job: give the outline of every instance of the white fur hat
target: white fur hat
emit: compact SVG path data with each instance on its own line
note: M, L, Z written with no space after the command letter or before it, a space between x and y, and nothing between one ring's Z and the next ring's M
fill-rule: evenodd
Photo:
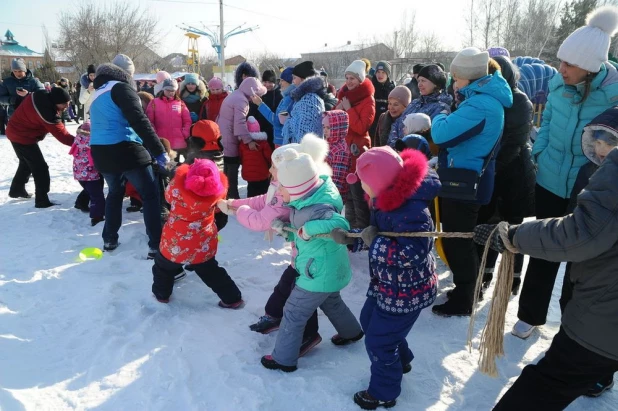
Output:
M590 13L586 20L586 26L581 27L576 30L565 39L558 50L557 57L561 60L590 72L595 73L599 72L601 65L607 61L611 38L615 34L618 29L618 8L613 6L605 6L597 9Z
M361 83L365 80L365 71L366 67L367 67L365 62L361 60L355 60L346 68L345 73L346 74L351 74L357 77Z
M431 118L427 115L423 113L413 113L406 116L403 121L405 129L405 134L417 134L423 131L431 129Z
M277 167L279 184L287 190L290 195L290 202L299 199L307 195L314 189L319 186L320 181L318 169L310 155L304 153L300 153L294 149L288 148L281 153L282 160Z
M332 170L326 161L329 150L328 143L323 139L312 133L309 133L304 136L299 144L293 143L282 146L275 149L271 157L274 166L278 169L280 164L283 160L283 152L288 149L293 149L300 153L309 154L316 165L319 175L332 175Z
M488 71L489 55L487 51L482 52L482 51L475 47L469 47L460 51L453 60L450 66L450 70L454 78L470 80L476 80L488 75Z

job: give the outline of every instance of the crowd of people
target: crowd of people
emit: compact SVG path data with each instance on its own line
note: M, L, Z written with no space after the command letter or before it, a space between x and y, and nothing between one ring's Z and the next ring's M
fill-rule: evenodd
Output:
M177 80L160 71L154 84L133 81L134 65L129 57L120 53L112 62L89 66L78 82L84 121L73 137L63 123L80 115L68 110L73 99L67 79L46 90L17 58L12 64L13 73L0 87L0 103L8 107L9 120L6 133L20 162L8 195L14 198L31 198L25 187L31 174L35 181L35 207L51 207L49 170L38 144L48 132L72 149L74 178L84 187L74 206L90 213L92 226L104 221L102 236L106 253L118 248L124 196L131 196L129 211L142 210L148 239L148 258L154 260L152 293L161 303L169 303L176 282L192 270L219 296L221 308L238 309L244 305L240 289L216 259L217 235L232 215L246 229L282 236L293 247L292 262L283 272L261 316L249 329L263 334L279 330L272 354L261 357L264 368L295 372L298 359L321 341L316 308L322 309L337 331L330 341L340 347L364 339L371 364L369 387L355 394L353 399L363 410L394 406L414 357L406 339L423 309L430 307L437 316L469 316L491 282L498 254L506 249L517 252L512 295L521 294L513 335L526 340L545 320L560 262L568 262L561 300L562 326L543 359L525 369L494 409L562 409L581 395L598 396L613 386L613 373L618 371L618 280L614 274L618 194L612 181L618 169L618 69L608 58L610 40L618 29L618 8L604 7L592 12L585 25L566 38L559 48L560 72L551 80L548 101L534 145L530 141L533 113L531 100L517 88L518 72L506 49L497 46L486 51L471 47L459 51L447 71L440 62L414 66L412 80L396 87L389 62L380 60L373 68L367 59L351 61L345 72L345 83L337 92L310 60L281 70L279 77L269 69L260 74L249 61L238 65L231 93L216 76L207 82L194 73ZM443 238L443 261L449 266L455 286L442 304L433 305L439 290L432 239L392 235L396 233L432 232L439 212L443 232L474 232L474 238ZM352 279L348 252L367 253L370 277L367 298L358 321L339 294ZM479 297L474 295L481 254L486 241L491 247ZM247 198L239 198L239 173L247 183ZM523 254L531 256L522 287ZM508 221L508 228L493 229L498 221Z

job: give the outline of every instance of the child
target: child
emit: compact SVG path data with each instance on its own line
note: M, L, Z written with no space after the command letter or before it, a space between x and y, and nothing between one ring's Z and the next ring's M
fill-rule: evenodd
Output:
M291 226L297 233L284 232L284 223L280 220L273 221L272 227L284 237L293 241L295 250L294 265L300 275L296 280L296 284L285 304L282 321L272 355L263 356L261 362L264 367L289 372L295 371L306 323L318 307L323 310L335 327L338 333L332 340L337 345L359 340L363 335L359 323L341 298L340 292L351 280L351 269L346 247L336 243L330 238L322 238L317 235L329 233L335 228L349 229L349 224L340 214L343 207L342 199L329 176L319 176L319 169L309 154L299 153L293 149L282 147L281 162L277 164L277 176L279 180L279 189L283 199L291 208Z
M345 204L349 188L346 178L350 171L351 167L351 154L348 146L345 140L348 132L349 121L348 114L342 110L334 110L323 113L323 120L322 120L324 136L328 142L329 150L327 161L332 170L333 174L332 179L339 191Z
M370 149L358 158L356 175L350 175L350 181L360 179L363 188L371 202L371 225L362 231L362 240L369 248L370 275L371 279L366 301L361 313L360 320L366 336L365 343L371 362L371 377L368 389L355 394L354 400L362 409L375 409L379 406L393 407L401 391L402 374L410 372L414 356L407 343L406 337L423 309L431 305L436 298L438 278L432 253L433 240L429 238L385 237L376 233L381 232L432 232L434 228L427 206L438 193L440 186L437 174L428 168L427 159L420 151L404 150L401 157L391 148L386 146ZM339 244L354 244L354 250L361 249L359 242L347 237L342 229L335 229L331 235Z
M94 166L90 152L90 122L84 122L77 130L74 143L68 153L74 156L73 163L73 169L74 177L80 184L89 197L90 202L89 209L92 227L104 220L105 210L105 198L103 190L104 181Z
M206 119L212 121L217 121L223 100L230 94L223 89L223 81L217 77L213 77L208 83L209 95L207 101L202 105L202 109L200 115L200 119Z
M320 175L328 176L332 172L325 161L328 150L328 145L324 140L312 134L308 134L302 139L300 144L289 144L274 151L272 158L271 174L272 178L268 193L264 195L247 199L229 200L218 204L220 209L229 214L236 215L238 222L243 226L254 231L265 231L270 235L272 222L276 219L289 223L290 209L284 202L282 196L278 189L278 178L277 166L283 159L282 153L286 150L293 149L299 152L308 154L312 157ZM284 306L294 287L297 278L300 274L296 271L293 260L291 265L286 268L265 306L265 315L260 317L258 321L250 326L251 331L267 334L279 329L283 313ZM317 311L314 311L305 328L299 356L303 356L307 352L321 342L322 339L318 332L319 328L318 324Z
M416 134L422 136L429 144L432 156L438 156L439 151L439 147L435 144L431 138L431 118L427 115L423 113L413 113L407 115L404 119L404 135Z
M225 198L228 180L211 160L198 159L191 165L185 164L177 168L175 175L165 193L165 197L171 206L170 216L163 229L159 251L155 257L155 263L152 269L153 275L152 291L159 302L168 303L172 293L175 276L183 271L183 265L190 265L203 282L215 292L221 300L218 305L223 308L240 308L243 303L240 291L225 269L219 265L215 258L218 244L217 236L218 232L214 220L215 208L218 200Z
M218 125L214 121L206 120L200 120L191 127L190 136L187 140L188 149L186 163L191 164L198 158L211 160L216 164L220 171L223 171L223 148L221 144L221 134Z
M411 101L411 93L409 88L403 85L395 87L389 94L388 99L388 111L380 115L378 122L378 126L372 143L372 147L378 147L387 145L392 125L402 114Z
M257 145L257 149L253 150L246 144L240 144L239 149L241 164L241 175L244 180L248 182L247 189L247 197L249 198L265 194L269 186L269 171L271 164L271 160L272 150L268 142L268 138L267 133L260 131L260 126L258 122L252 115L247 118L247 128L250 137Z

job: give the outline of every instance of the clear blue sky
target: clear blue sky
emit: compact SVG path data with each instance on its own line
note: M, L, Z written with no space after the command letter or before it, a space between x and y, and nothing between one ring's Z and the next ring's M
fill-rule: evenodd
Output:
M435 31L449 49L460 49L465 23L462 16L468 4L467 0L441 0L436 10L436 3L405 0L390 0L386 2L357 0L353 2L345 0L316 2L292 0L227 0L224 11L226 28L230 29L244 23L249 27L259 25L259 29L253 32L233 37L229 40L225 55L244 54L266 50L283 56L296 57L302 52L315 51L327 43L331 46L342 45L349 41L356 42L393 31L399 27L402 14L407 10L416 9L419 30ZM213 27L219 23L219 8L217 0L136 0L137 4L159 21L161 43L157 50L160 54L175 52L186 53L187 42L183 31L175 27L184 22L201 28L202 23ZM21 44L39 52L43 52L43 36L41 28L44 23L52 38L56 38L59 30L57 20L61 10L72 8L88 0L74 1L31 0L24 2L9 0L0 0L0 35L10 28ZM207 39L201 37L199 44L201 55L214 53ZM103 5L104 0L90 0Z

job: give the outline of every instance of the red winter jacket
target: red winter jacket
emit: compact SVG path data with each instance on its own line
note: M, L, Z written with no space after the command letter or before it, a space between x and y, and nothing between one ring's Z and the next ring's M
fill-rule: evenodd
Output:
M210 94L207 101L203 104L202 108L202 112L200 115L200 119L205 119L213 121L216 121L220 111L220 109L224 99L228 96L229 92L225 92L218 94Z
M270 175L269 168L270 170L271 162L272 150L267 140L267 135L264 131L257 133L250 133L251 138L258 144L258 150L254 151L250 150L248 144L240 144L239 149L242 167L241 171L241 175L244 180L248 182L255 182L267 180Z
M10 120L6 129L7 138L12 142L24 145L33 145L44 139L47 133L50 133L60 142L68 146L72 146L75 137L68 132L56 110L55 105L49 98L49 92L42 90L29 94L22 102L15 111Z
M354 149L350 150L352 154L352 163L351 172L356 172L356 159L365 151L363 147L371 148L371 140L368 132L374 120L376 111L375 106L375 100L373 96L375 91L371 81L367 77L357 88L350 90L344 85L340 90L337 97L340 103L344 97L347 97L352 107L346 111L349 117L349 131L346 137L346 142L350 148L353 143L357 146L359 151L354 156Z
M205 262L215 257L217 251L218 241L217 237L218 233L214 218L217 200L226 199L228 183L224 173L220 172L220 177L225 189L221 195L206 197L200 196L189 190L185 189L185 183L190 165L184 164L178 168L165 193L166 200L170 205L170 212L168 220L163 228L160 246L160 253L170 261L182 264L197 264Z

